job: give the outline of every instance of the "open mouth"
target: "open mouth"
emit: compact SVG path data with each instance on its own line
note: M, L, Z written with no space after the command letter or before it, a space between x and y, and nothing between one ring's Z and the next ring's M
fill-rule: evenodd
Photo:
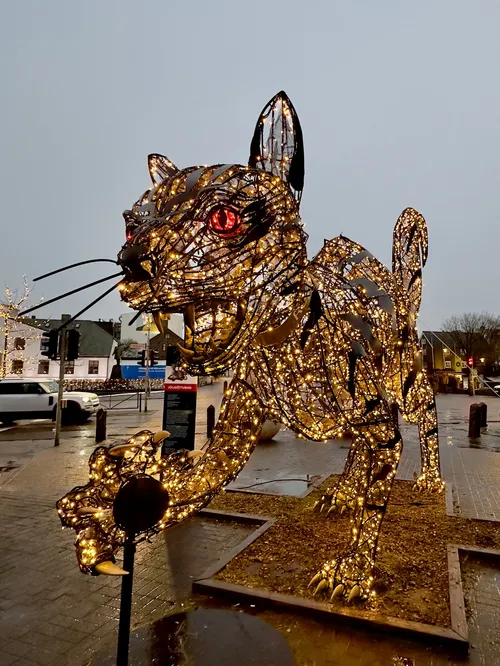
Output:
M183 309L185 330L185 347L178 345L180 351L185 360L192 364L216 357L228 347L236 336L245 317L246 309L246 303L243 299L237 300L213 299L207 302L189 304Z

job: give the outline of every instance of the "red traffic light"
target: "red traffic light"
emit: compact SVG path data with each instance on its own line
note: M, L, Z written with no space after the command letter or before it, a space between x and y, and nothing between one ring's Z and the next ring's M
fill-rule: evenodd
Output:
M471 367L475 366L474 365L474 360L472 357L468 359L468 365Z

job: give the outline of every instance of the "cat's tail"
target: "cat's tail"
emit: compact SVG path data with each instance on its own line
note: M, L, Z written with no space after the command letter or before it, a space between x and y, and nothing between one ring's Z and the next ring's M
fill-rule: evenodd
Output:
M409 307L409 313L415 320L420 308L422 289L422 269L427 260L428 252L428 237L426 221L422 215L412 208L407 208L401 214L396 223L393 234L392 270L396 282L397 290L402 298L402 304L405 309Z

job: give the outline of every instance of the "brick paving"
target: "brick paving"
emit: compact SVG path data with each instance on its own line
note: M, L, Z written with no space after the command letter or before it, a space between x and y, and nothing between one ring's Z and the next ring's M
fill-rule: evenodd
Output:
M1 493L0 532L3 536L0 557L0 665L84 665L97 651L115 642L119 612L120 577L92 577L84 576L78 571L73 545L74 531L62 531L53 504L42 497L16 497L9 493ZM132 618L132 627L149 623L164 616L175 608L182 609L189 602L192 578L199 575L226 551L235 547L252 531L251 527L208 519L194 518L147 543L140 544L137 551Z
M91 427L65 430L63 442L58 449L52 447L48 433L39 427L0 432L0 468L14 458L15 468L0 474L0 527L2 538L0 559L0 664L22 666L50 664L80 666L90 663L96 652L115 643L117 626L120 580L112 577L86 577L79 573L74 555L72 531L61 531L53 502L75 484L85 481L88 456L95 446ZM492 647L499 629L494 620L498 616L499 580L498 572L482 562L477 585L471 587L471 632L475 647L466 661L439 649L347 627L329 625L313 619L237 605L231 607L260 616L281 631L294 650L298 664L305 666L431 665L496 663ZM191 580L244 538L252 528L197 517L138 547L132 627L148 624L175 610L195 605L228 606L218 600L190 596ZM457 511L472 517L500 520L499 499L500 459L495 448L500 432L500 425L494 423L500 400L490 408L491 427L478 446L470 447L466 429L467 406L452 395L438 399L440 413L443 471L446 479L454 486ZM276 445L260 444L246 473L253 479L274 475L317 474L341 471L348 445L341 441L324 444L318 449L286 432L280 434ZM162 418L158 400L148 415L131 412L109 417L109 441L120 438L143 427L158 429ZM398 477L411 478L418 469L418 438L414 427L403 425L405 447ZM220 384L200 390L197 447L205 441L205 407L220 400Z
M481 557L473 556L462 562L462 569L464 573L464 583L466 591L468 623L471 643L470 660L471 666L500 663L500 563Z

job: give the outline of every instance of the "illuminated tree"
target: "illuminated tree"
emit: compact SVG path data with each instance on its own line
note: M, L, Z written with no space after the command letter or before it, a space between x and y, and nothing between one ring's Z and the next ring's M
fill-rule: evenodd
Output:
M0 377L5 377L10 374L16 374L21 371L16 368L22 368L35 358L27 354L29 343L40 339L41 336L32 325L19 314L22 308L28 301L30 294L30 289L24 276L22 293L20 295L8 287L5 288L5 301L0 303L0 340L1 350Z
M487 365L496 365L500 356L500 317L486 313L465 313L461 315L451 317L444 321L442 329L451 337L457 349L468 358L473 358L477 361L483 356Z

